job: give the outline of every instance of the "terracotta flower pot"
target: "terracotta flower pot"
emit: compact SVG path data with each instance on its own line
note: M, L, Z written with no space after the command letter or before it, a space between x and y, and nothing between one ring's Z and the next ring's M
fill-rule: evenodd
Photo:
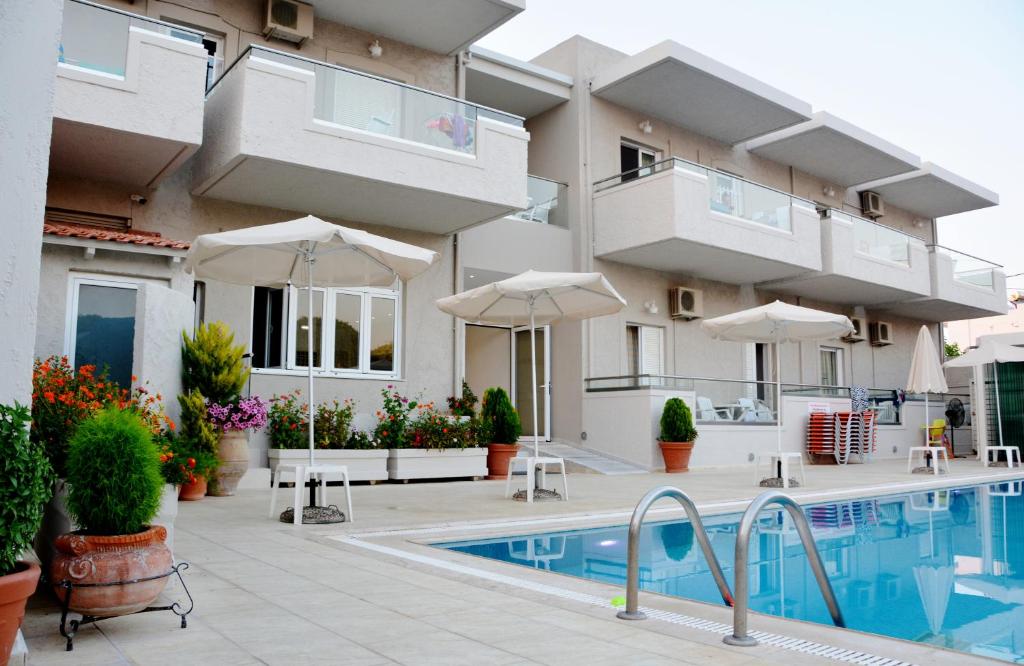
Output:
M665 442L659 441L659 445L664 459L666 473L687 472L694 442Z
M184 501L196 501L200 500L206 495L207 489L207 481L204 477L196 476L195 481L190 483L186 482L181 485L179 491L179 500Z
M519 444L510 444L492 443L488 445L487 462L488 472L487 479L506 479L507 477L510 460L517 455L519 448Z
M248 442L248 435L245 430L224 432L218 445L217 454L220 463L209 482L208 493L213 496L233 496L240 480L249 467Z
M66 591L59 583L66 580L76 584L106 583L144 579L165 574L172 569L172 554L165 544L166 530L163 526L151 526L142 532L128 535L92 536L75 532L63 535L57 541L58 552L50 571L51 583L59 600L63 601ZM112 617L137 612L152 604L163 590L168 579L163 577L129 584L74 588L69 607L73 612L100 617Z
M40 569L37 565L25 562L19 562L13 572L4 576L0 576L0 664L8 664L15 639L23 619L26 602L35 590L40 574Z

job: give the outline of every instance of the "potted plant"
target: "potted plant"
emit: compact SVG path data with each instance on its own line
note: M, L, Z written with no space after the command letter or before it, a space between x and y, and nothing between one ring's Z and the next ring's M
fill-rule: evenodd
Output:
M43 518L44 506L52 494L52 471L42 447L29 439L30 410L26 407L16 404L12 406L0 405L0 536L0 646L0 664L7 664L17 632L23 619L26 600L35 590L40 573L40 566L18 559L30 547Z
M316 461L347 466L350 481L367 481L374 483L388 478L387 465L387 450L377 447L372 434L352 427L355 416L355 403L350 398L340 403L336 400L318 405L314 414ZM306 428L305 407L298 402L299 391L272 398L268 418L268 429L272 445L268 453L271 469L276 473L277 465L283 463L299 463L308 460L308 432Z
M164 588L173 558L165 543L165 527L149 525L158 510L164 481L160 471L159 452L145 423L134 411L108 407L80 425L69 446L67 462L68 507L80 529L58 537L57 544L58 553L50 569L50 581L58 598L64 601L67 589L61 584L68 581L78 585L71 594L69 607L73 612L100 617L111 617L136 612L150 605Z
M215 496L230 496L234 494L240 480L249 467L248 442L248 431L261 429L267 424L267 412L266 403L257 396L239 398L232 402L222 405L211 402L208 406L208 414L213 424L221 434L217 449L218 467L213 473L209 493Z
M660 421L660 429L659 444L665 464L666 473L687 472L694 443L698 435L693 423L691 411L681 398L669 398L665 404Z
M434 408L433 403L417 404L415 416L405 421L402 446L389 449L388 458L389 478L406 482L412 479L435 478L480 478L486 474L486 449L477 446L478 432L478 421L444 415ZM388 423L395 423L390 421L382 423L386 429Z
M504 389L499 386L485 390L480 419L483 430L487 437L487 455L488 479L506 479L510 462L518 453L518 440L521 433L521 423L517 413Z
M244 363L245 346L234 344L234 338L229 328L221 322L211 322L197 328L193 338L184 330L182 334L182 372L183 388L186 393L199 392L211 406L228 409L227 423L235 413L240 414L240 396L250 374ZM218 437L213 450L220 461L217 471L208 475L210 495L231 495L248 466L248 456L246 428L218 428ZM223 477L227 486L222 488L218 480ZM249 402L246 407L255 408L256 404Z
M201 393L195 391L179 395L178 399L180 408L180 435L176 439L178 467L183 467L183 476L180 481L179 499L188 501L200 500L207 493L208 479L215 471L219 462L215 453L218 442L218 435L209 418L206 402Z
M473 418L475 415L475 408L478 401L477 397L465 380L462 380L461 396L448 396L447 401L450 411L454 416L466 418Z

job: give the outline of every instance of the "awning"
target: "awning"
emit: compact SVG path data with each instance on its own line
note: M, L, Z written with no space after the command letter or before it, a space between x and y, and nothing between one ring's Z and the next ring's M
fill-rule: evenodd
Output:
M530 118L569 100L573 77L473 45L470 50L471 55L466 68L466 99L475 103L510 112L526 118Z
M999 201L998 194L929 162L924 162L920 169L904 174L865 183L856 187L858 191L870 190L879 193L885 202L928 218L936 218L998 205Z

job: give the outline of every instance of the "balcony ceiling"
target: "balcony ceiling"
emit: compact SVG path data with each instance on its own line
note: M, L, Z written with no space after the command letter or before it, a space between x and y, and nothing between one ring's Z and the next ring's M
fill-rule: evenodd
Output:
M924 297L918 299L886 305L876 308L879 312L889 312L896 315L913 319L936 322L956 321L1001 315L1006 314L1008 305L1000 310L991 309L984 306L932 297Z
M471 56L466 71L466 97L469 101L529 118L537 115L569 100L573 81L572 77L475 46L471 48Z
M838 186L845 187L906 173L919 168L921 164L919 157L826 112L817 112L810 121L757 138L747 143L746 148L754 153L777 162L793 166L805 172L822 178Z
M525 9L525 0L390 0L312 0L316 15L320 18L350 26L381 36L444 54L454 54L486 35Z
M857 191L871 190L879 193L885 202L928 218L936 218L998 205L999 201L998 194L929 162L924 162L920 169L904 174L857 185Z
M762 82L675 42L665 41L640 53L626 58L600 72L593 81L592 90L595 95L624 107L644 113L732 145L809 120L811 113L810 105Z
M767 281L781 280L805 272L805 267L765 258L757 254L748 254L678 238L674 238L643 246L602 254L600 258L638 267L697 277L730 284L751 284Z

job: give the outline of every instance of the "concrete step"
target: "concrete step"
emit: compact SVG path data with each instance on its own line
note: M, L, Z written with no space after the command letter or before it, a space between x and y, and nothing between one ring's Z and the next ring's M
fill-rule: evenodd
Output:
M591 450L556 442L542 442L539 448L542 456L563 458L566 463L566 471L570 473L587 473L609 475L644 474L649 471L641 467ZM532 454L532 443L524 441L520 447L519 457L526 457Z

